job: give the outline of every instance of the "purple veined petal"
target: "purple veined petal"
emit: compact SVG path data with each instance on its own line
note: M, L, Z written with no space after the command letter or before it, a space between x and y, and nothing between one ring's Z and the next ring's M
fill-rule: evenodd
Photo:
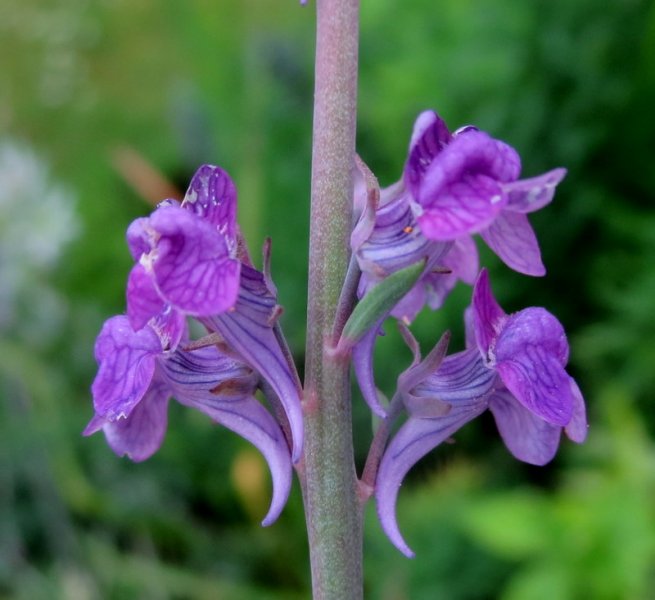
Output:
M573 399L573 414L570 422L566 425L565 430L566 434L573 442L580 443L584 442L587 436L588 428L585 403L581 392L577 384L573 378L570 378L570 382Z
M131 326L137 331L145 327L149 320L163 311L165 307L165 303L159 294L150 275L146 271L145 267L137 262L133 267L128 277L126 298L127 296L127 313Z
M261 452L268 464L271 473L273 485L273 493L270 508L262 523L263 527L272 524L278 517L285 505L290 491L292 480L292 469L288 446L279 425L262 405L252 395L229 401L221 401L207 393L204 398L195 398L190 402L185 398L184 403L203 412L218 423L231 430L251 443Z
M254 269L243 265L241 272L241 285L235 310L201 319L210 329L218 332L232 349L238 353L242 359L267 380L281 401L289 423L293 440L292 459L294 463L300 459L303 443L303 418L301 404L301 387L294 366L290 364L277 338L273 325L277 305L276 300L267 287L263 275Z
M447 235L453 238L468 233L473 233L486 226L503 207L507 200L500 184L516 180L520 171L520 160L517 153L509 146L479 131L469 130L460 134L433 160L425 174L416 199L426 212L431 211L433 218L429 223L418 220L426 236L436 239L443 239ZM442 225L437 222L439 214L447 221Z
M144 461L155 453L161 446L167 426L167 410L170 391L167 385L161 380L156 375L143 398L134 408L126 418L119 418L113 421L109 421L101 417L95 416L84 431L84 435L89 435L101 429L104 433L108 444L118 456L126 456L136 462Z
M175 207L163 207L154 212L149 221L149 226L159 235L154 256L150 262L156 285L162 297L176 308L194 316L201 316L223 312L233 307L238 293L240 262L230 257L226 239L208 222L191 212Z
M518 401L535 414L554 425L564 426L568 424L573 416L574 394L570 384L571 379L564 369L568 356L569 349L564 330L560 322L551 314L543 308L534 307L523 310L508 317L497 339L495 346L496 369L500 375L505 385Z
M447 252L449 244L432 242L422 235L410 206L410 199L407 193L399 192L378 208L375 218L375 226L368 238L359 248L357 256L362 271L370 271L372 264L376 270L389 274L426 258L430 262Z
M495 419L497 427L506 446L516 458L527 463L540 466L547 464L555 455L559 444L562 428L547 422L522 406L507 390L501 390L490 396L489 407Z
M378 416L384 418L387 413L380 403L374 377L373 354L375 341L381 330L382 325L386 317L384 317L377 322L362 338L352 349L352 363L355 374L360 390L365 401L372 411Z
M480 235L487 244L507 266L520 273L533 276L544 276L546 271L541 259L541 254L537 239L526 215L516 212L503 210L487 229L480 231Z
M405 405L410 413L419 416L424 412L425 405L434 399L457 407L475 402L483 402L493 392L497 379L496 373L487 367L477 349L463 351L447 357L441 362L438 369L432 374L414 386L411 396L405 395Z
M476 233L489 226L501 211L506 201L505 195L498 183L493 179L485 175L468 175L458 180L448 183L439 189L435 196L439 198L429 206L423 208L422 213L417 216L417 222L424 236L430 240L439 241L452 241L464 235Z
M468 349L477 348L478 346L475 333L474 324L473 325L474 320L473 316L474 312L472 305L469 305L464 311L465 342L465 348Z
M488 271L482 268L474 287L472 301L472 318L473 328L477 342L479 348L485 358L489 359L489 350L495 341L507 317L506 313L502 309L496 301L493 295L490 284Z
M222 168L212 165L203 165L196 172L192 178L182 204L183 208L196 214L209 222L217 228L220 233L226 237L230 245L234 245L236 237L237 190L230 176Z
M477 249L475 243L472 238L468 236L464 236L455 240L450 249L444 256L441 262L443 266L450 268L457 278L470 285L474 284L479 272L479 259Z
M421 183L428 168L437 155L446 147L451 140L451 135L444 121L433 111L425 111L420 114L415 122L411 139L408 158L404 168L403 178L407 188L414 197L418 198Z
M507 210L523 213L529 213L540 209L550 203L554 195L556 186L562 181L566 174L566 169L562 168L557 168L546 173L536 177L515 181L505 184L504 188L508 198L508 202L506 206Z
M569 355L569 347L564 328L557 318L545 309L540 307L531 307L512 314L504 321L502 329L499 333L495 349L495 357L498 362L514 358L519 355L523 354L527 346L539 346L558 360L563 368L567 363Z
M152 248L151 240L153 236L151 231L147 227L149 219L144 217L140 217L133 221L128 227L126 234L126 240L131 254L134 260L138 262L143 254L148 254Z
M228 401L252 395L257 387L257 375L244 363L222 354L214 345L190 351L178 350L167 355L166 359L159 362L162 373L177 400L188 404L197 399L204 400L209 393L217 401Z
M425 286L427 303L431 309L436 310L440 308L459 280L470 285L474 283L478 273L479 263L477 249L474 242L468 235L454 241L450 249L438 263L443 268L450 269L450 273L435 272L427 273L422 279Z
M573 415L573 396L570 384L570 378L557 358L542 346L526 344L522 352L509 359L498 361L496 369L506 387L525 408L553 425L565 426L570 422Z
M133 409L141 400L149 387L155 371L155 360L162 350L159 338L150 327L145 327L137 332L133 330L126 316L116 316L105 322L95 344L95 357L99 364L98 372L91 387L96 415L111 421L129 416Z
M162 348L166 353L175 350L180 342L188 339L188 333L185 314L175 309L170 305L166 305L162 311L149 321L149 326L156 332L160 339Z
M412 467L429 452L452 435L465 424L483 412L487 408L486 401L474 401L456 407L443 417L432 419L410 418L398 431L391 441L382 458L376 481L375 490L378 517L385 533L396 547L409 558L414 555L400 533L396 516L396 503L399 490L405 476Z
M413 336L407 327L401 324L400 330L405 342L413 353L413 361L409 368L398 377L398 387L399 392L406 394L438 370L445 357L450 339L450 332L446 331L425 359L421 360L420 351L418 342Z

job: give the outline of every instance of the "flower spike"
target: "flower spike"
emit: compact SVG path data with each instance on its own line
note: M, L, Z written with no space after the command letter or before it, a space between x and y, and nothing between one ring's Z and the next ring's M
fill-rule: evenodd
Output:
M425 361L419 364L417 347L413 346L415 357L412 365L399 378L399 391L410 416L390 442L381 460L376 483L376 499L382 527L394 544L409 557L412 553L400 534L396 520L396 499L403 478L415 463L472 419L488 409L492 412L505 445L515 457L530 464L543 465L552 459L558 447L562 430L576 443L584 442L587 427L584 402L577 384L564 370L568 357L568 344L561 324L543 308L530 308L507 315L493 297L487 272L482 270L474 287L472 305L467 323L474 330L466 335L475 347L444 358L445 342L443 338Z

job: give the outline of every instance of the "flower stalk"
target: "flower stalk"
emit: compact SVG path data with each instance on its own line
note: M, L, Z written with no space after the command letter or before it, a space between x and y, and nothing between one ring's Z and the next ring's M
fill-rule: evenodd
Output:
M362 524L353 457L349 363L331 352L336 312L349 261L349 238L352 225L352 200L356 121L359 20L359 0L317 0L317 28L311 198L311 212L305 390L305 442L303 463L300 470L308 531L314 599L320 600L362 598Z

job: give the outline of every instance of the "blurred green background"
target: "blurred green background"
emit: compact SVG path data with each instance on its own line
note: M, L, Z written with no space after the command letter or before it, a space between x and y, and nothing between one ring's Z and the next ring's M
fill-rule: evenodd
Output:
M301 501L296 487L281 519L267 530L259 527L269 499L268 473L255 450L201 416L173 405L165 445L152 459L139 465L113 456L100 435L82 439L80 432L92 414L89 387L94 375L93 342L104 319L124 310L124 284L131 261L123 240L127 223L150 210L143 197L159 198L167 189L159 174L182 190L200 162L220 163L234 176L240 191L240 220L255 255L265 236L273 236L273 271L285 312L283 324L299 364L303 354L313 54L313 6L302 8L292 0L0 0L0 599L191 599L306 598L310 587ZM528 177L560 165L570 170L552 205L533 216L549 276L534 280L511 272L479 244L501 303L509 312L533 305L544 305L564 322L572 347L571 369L587 399L591 428L584 447L564 441L557 459L544 469L520 464L509 456L488 417L471 424L414 469L399 498L400 526L418 558L405 560L384 537L369 506L366 528L366 597L377 599L606 599L647 600L655 598L655 210L655 7L645 0L440 0L363 0L358 150L385 186L401 173L413 119L423 108L435 108L453 128L471 122L518 148ZM427 351L446 327L454 330L453 350L461 348L461 314L471 291L460 285L441 312L420 315L413 329ZM377 351L381 387L388 393L409 357L392 326ZM370 437L370 416L355 397L355 440L360 466Z

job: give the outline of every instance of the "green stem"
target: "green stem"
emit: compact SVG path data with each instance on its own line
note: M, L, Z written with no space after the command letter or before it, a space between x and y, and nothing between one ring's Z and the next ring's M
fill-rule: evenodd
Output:
M313 141L308 313L305 391L305 442L303 463L299 469L303 491L311 560L313 596L316 600L348 600L362 597L362 523L353 456L349 364L330 353L336 311L349 260L349 236L352 223L353 170L355 146L359 23L359 0L317 0L317 31Z

